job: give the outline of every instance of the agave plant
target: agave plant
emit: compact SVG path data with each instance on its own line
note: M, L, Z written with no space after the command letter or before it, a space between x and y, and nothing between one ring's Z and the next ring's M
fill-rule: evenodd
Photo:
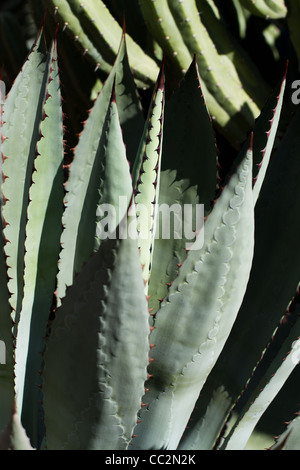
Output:
M270 92L269 81L273 87L273 77L277 75L278 60L284 43L287 55L292 49L284 37L288 34L298 55L297 26L297 2L287 2L283 0L262 1L242 0L230 0L225 4L216 0L167 0L161 1L139 0L93 0L88 2L75 0L27 0L38 28L46 11L45 29L52 38L58 21L62 27L64 38L60 43L61 71L68 89L68 115L74 114L83 98L82 112L87 109L90 89L88 82L95 82L95 87L92 91L93 98L101 86L100 77L102 82L110 71L116 56L124 17L131 34L126 34L131 69L140 88L146 88L154 84L158 73L158 64L165 52L167 71L180 78L188 68L195 52L197 53L198 68L209 111L218 129L234 147L239 148L260 112ZM72 105L71 89L75 93L77 105ZM16 40L9 37L11 48L16 48ZM255 30L254 40L250 39L252 23ZM263 60L256 52L261 49ZM175 80L168 80L168 86L172 85ZM75 71L72 64L80 64ZM82 62L77 56L82 53ZM238 28L237 35L232 31ZM74 121L75 133L77 127Z
M119 37L121 33L121 27L112 14L122 17L121 4L123 5L123 14L127 19L136 18L132 31L134 38L127 34L127 41L130 65L138 86L144 88L155 83L158 72L158 61L164 52L167 62L172 68L172 72L179 80L188 69L195 53L197 58L198 69L209 112L220 130L236 149L245 139L270 92L269 86L262 77L260 71L248 54L235 39L214 2L210 0L187 0L183 2L176 0L147 0L118 2L97 0L84 1L74 0L45 0L38 2L31 0L32 10L45 9L48 14L47 24L53 32L58 21L66 35L74 40L77 46L95 68L108 74L117 53ZM266 6L264 0L253 10L274 11L272 18L285 17L286 8L282 1L272 2L276 5ZM150 47L145 44L145 37L149 37ZM251 7L252 3L248 1L246 7Z
M0 448L34 449L243 449L261 416L297 365L299 322L290 306L297 305L298 267L299 159L299 113L294 117L278 149L274 153L274 144L284 97L286 75L274 91L224 182L219 179L218 155L211 117L207 108L195 56L177 90L170 100L165 99L164 62L158 75L148 115L145 121L127 57L126 41L123 33L115 63L85 122L70 164L64 162L64 127L56 39L47 53L41 33L6 99L2 112L1 251L0 339L6 344L6 364L0 365ZM160 233L160 206L171 208L174 204L181 209L173 215L182 228L187 221L185 207L192 208L187 214L192 222L193 237L170 230L168 238ZM298 418L274 447L297 448ZM239 413L231 431L224 433L231 412L237 408ZM204 204L204 223L198 226L196 207ZM113 208L115 217L106 219L105 208ZM236 408L241 395L245 397L242 407ZM255 343L245 346L248 337L255 338ZM266 350L272 352L272 361L268 360ZM232 376L238 359L238 373ZM281 320L286 319L284 331Z

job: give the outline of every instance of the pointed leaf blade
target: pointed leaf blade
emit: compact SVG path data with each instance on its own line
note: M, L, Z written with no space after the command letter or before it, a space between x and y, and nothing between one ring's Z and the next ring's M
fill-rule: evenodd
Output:
M189 239L190 235L195 237L195 231L199 229L203 221L197 219L196 212L192 210L192 215L189 220L185 220L185 214L191 207L195 208L196 204L203 204L205 216L211 211L211 202L215 196L217 181L217 152L212 124L204 99L201 88L197 64L194 59L176 93L166 103L164 125L164 135L162 153L162 165L160 178L159 199L159 208L162 219L158 219L158 224L153 253L153 260L149 288L149 305L155 314L159 307L159 299L164 298L167 293L169 283L173 282L178 272L178 265L182 264L186 256L186 248L194 239ZM174 230L172 223L172 217L174 217ZM164 229L169 228L169 233ZM168 215L166 209L170 210Z
M298 182L300 175L299 147L300 143L298 132L300 113L297 112L290 123L286 133L273 157L262 186L260 194L255 207L255 249L251 273L246 292L235 324L223 351L202 392L201 399L197 404L197 409L193 412L191 428L194 423L204 415L213 391L222 385L228 392L234 404L260 359L262 352L268 343L278 325L287 306L296 291L299 281L299 272L298 267L300 223L299 215L300 203L298 187ZM235 372L238 366L240 372L237 376ZM216 438L221 430L216 428ZM255 335L255 342L248 339ZM185 434L191 433L190 428ZM228 416L224 415L224 422ZM239 367L242 362L244 367ZM256 328L259 322L260 328Z
M225 344L237 315L247 285L252 261L254 240L254 217L252 191L252 150L250 149L245 159L222 193L204 226L204 244L202 250L190 250L188 256L155 317L154 328L149 341L155 345L151 354L153 361L149 369L152 376L147 386L149 390L143 400L149 405L141 411L141 421L136 430L137 437L132 443L138 449L145 444L147 448L157 448L162 443L166 448L175 449L185 428L199 393ZM159 419L158 430L155 418Z
M157 205L159 198L159 194L161 163L165 98L164 77L164 63L161 68L153 94L151 106L145 128L140 147L136 159L133 173L134 197L137 212L138 234L138 245L140 252L141 261L143 268L143 276L145 283L147 292L151 269L152 261L152 257L155 241L155 232L157 220Z
M257 121L254 130L254 138L253 142L254 160L258 167L257 174L254 174L254 180L253 195L255 204L258 199L269 164L278 128L283 102L286 85L286 72L282 81L274 91L270 99Z
M74 282L57 313L52 329L45 356L44 385L44 405L48 449L126 449L130 441L144 389L148 361L149 347L148 338L149 330L147 305L142 278L142 272L136 240L129 237L124 237L120 240L105 240L101 244L98 252L94 253ZM130 217L127 221L129 227L132 222Z
M64 180L63 169L64 152L63 135L63 118L56 45L54 41L51 50L49 60L49 80L47 86L47 97L44 107L44 118L40 126L41 138L37 146L38 154L34 163L33 183L29 191L30 202L28 207L27 216L25 250L24 295L18 330L16 350L16 382L17 408L23 423L34 445L38 448L39 440L39 424L40 420L39 411L40 392L38 386L42 385L39 372L42 368L42 356L48 321L52 305L54 292L56 288L57 265L59 257L62 226L63 201L64 193L63 184Z
M10 302L15 312L15 320L18 321L21 307L23 292L24 248L26 216L28 201L28 195L36 147L39 136L39 125L42 118L42 110L47 78L45 74L46 66L46 54L44 50L42 38L41 32L29 56L9 93L4 106L2 131L4 139L2 146L2 151L4 158L2 169L4 175L3 188L3 194L5 203L3 209L3 215L7 224L4 230L4 234L9 243L5 247L5 252L9 259L9 268L8 273L10 278L9 289L12 294Z
M288 425L286 431L279 437L274 445L269 450L300 450L299 441L300 443L300 417L298 416L291 421Z
M255 427L262 416L284 385L290 375L298 364L299 360L300 340L298 340L300 333L300 323L298 318L290 333L284 341L280 349L273 360L269 368L247 401L244 405L237 421L223 443L221 449L226 450L243 450L245 447Z
M100 202L101 181L105 181L106 187L106 195L104 203L111 203L111 197L118 205L118 196L129 198L127 203L117 216L116 226L120 221L127 211L132 190L132 186L124 143L127 143L132 153L136 145L133 138L133 128L139 129L140 123L140 111L134 86L128 76L128 69L125 44L123 38L115 64L91 111L80 138L79 143L75 150L68 181L66 185L67 194L65 200L66 208L63 219L65 229L62 235L62 242L63 248L60 259L58 278L58 298L61 299L65 294L66 286L72 285L75 273L80 271L83 263L87 260L95 246L95 240L97 217L96 219L97 206ZM111 174L105 177L106 167L102 165L107 161L111 162ZM131 109L129 122L125 117L125 109ZM119 178L113 175L114 168ZM110 141L109 147L106 151L106 146ZM124 133L121 129L122 124Z

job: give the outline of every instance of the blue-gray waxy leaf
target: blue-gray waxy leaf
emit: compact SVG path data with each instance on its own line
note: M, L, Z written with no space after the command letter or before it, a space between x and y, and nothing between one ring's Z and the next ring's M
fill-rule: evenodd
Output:
M141 412L141 422L136 429L137 436L133 441L133 448L161 448L176 449L201 389L216 361L228 337L242 301L249 277L253 254L254 238L254 215L252 189L252 149L249 149L245 158L229 181L215 205L204 226L203 247L190 251L160 308L156 315L150 341L154 346L151 352L152 361L149 371L152 376L147 387L149 389L144 398L146 405ZM199 233L198 239L203 235Z
M120 240L106 240L101 243L98 253L93 254L69 290L56 314L45 356L44 387L44 404L47 433L46 445L48 449L79 449L83 450L102 449L126 449L131 439L144 391L144 384L147 374L149 348L148 337L149 333L148 310L142 277L142 271L136 239L129 237ZM129 217L128 226L134 222Z

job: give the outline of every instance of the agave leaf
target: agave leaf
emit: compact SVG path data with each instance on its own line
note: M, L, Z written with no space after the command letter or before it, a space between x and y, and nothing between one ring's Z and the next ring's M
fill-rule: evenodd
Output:
M61 221L63 210L63 199L64 195L63 184L64 180L63 167L64 152L63 137L63 118L57 57L56 42L54 42L51 50L49 64L49 80L47 88L47 98L43 109L44 117L40 127L41 138L37 146L38 155L34 163L34 171L29 195L30 199L27 216L25 251L24 296L20 318L16 348L16 392L17 408L27 432L32 440L33 445L38 446L38 427L39 421L38 412L40 376L38 372L42 369L42 358L41 354L44 348L44 339L53 300L53 296L56 286L57 265L60 251L60 240L62 229Z
M241 136L248 131L250 126L253 122L253 115L255 119L259 114L259 110L254 98L252 101L244 88L236 69L231 60L226 54L221 58L212 38L205 27L194 0L187 0L184 2L179 2L175 0L168 0L170 7L178 27L180 27L181 35L191 54L196 53L200 72L202 78L206 83L207 87L211 94L215 96L222 107L228 112L231 117L238 118L240 128Z
M250 278L240 311L227 343L219 359L202 392L201 399L197 404L197 408L192 415L191 428L186 431L186 436L192 431L194 423L204 415L213 391L222 385L230 395L233 404L236 401L261 357L261 353L268 343L279 323L283 313L297 288L299 281L299 271L297 267L300 261L298 248L300 232L300 221L299 217L300 201L298 187L298 182L300 175L300 161L298 157L300 141L297 129L300 121L300 114L298 111L289 126L287 132L274 156L266 174L255 209L255 250ZM219 433L221 429L216 429L216 438ZM251 339L255 333L255 342ZM224 421L228 417L224 414ZM235 374L238 369L240 374Z
M12 329L13 325L11 315L11 307L9 301L10 296L7 285L8 283L6 262L4 252L3 224L2 217L0 217L1 230L0 243L0 296L1 300L0 305L0 394L1 398L0 403L0 433L3 431L10 417L10 411L13 407L15 393L14 392L14 350Z
M254 217L252 193L252 152L250 148L245 159L230 180L215 205L204 226L204 244L202 249L191 249L168 293L155 317L154 328L150 336L150 341L154 346L151 352L152 363L148 370L152 377L147 385L148 391L143 400L147 404L141 412L141 420L136 429L137 436L133 441L134 448L158 448L162 445L169 449L176 449L181 436L185 428L197 398L227 339L242 301L249 277L253 253L254 235ZM197 241L203 235L199 233Z
M300 67L300 59L299 36L299 31L298 24L299 26L300 8L300 0L286 0L288 10L287 17L287 22L290 36L298 61L298 70Z
M149 29L165 53L173 67L173 71L180 79L188 69L195 52L199 50L199 44L193 46L189 48L184 39L184 29L189 27L189 19L183 22L176 21L168 0L140 0L140 7L147 25ZM232 144L236 146L241 139L241 126L239 117L230 116L227 109L219 102L214 92L211 92L206 79L207 71L211 70L212 64L206 64L206 58L201 53L196 56L204 63L205 75L200 71L202 82L202 88L207 104L210 113L219 129L232 141ZM211 47L211 54L207 54L207 57L216 57L216 51L212 51L213 47L209 38L208 47ZM193 18L193 22L197 21L199 11L195 10L189 18ZM216 61L213 65L219 68L220 57L217 57ZM193 42L197 42L193 34L187 34ZM214 90L218 90L218 84L214 82ZM185 7L182 3L178 2L178 8ZM251 116L245 106L246 115ZM242 132L244 141L244 129ZM221 80L224 81L224 76Z
M4 104L2 133L5 140L2 145L4 160L2 167L4 178L2 190L4 199L3 216L7 224L4 229L4 235L9 242L5 247L5 252L8 258L9 289L12 295L10 301L12 307L15 311L14 318L18 323L23 294L23 283L25 230L29 190L37 142L39 138L39 127L41 119L47 79L46 66L46 55L41 32L29 56L15 82Z
M234 36L230 27L225 20L213 0L196 0L196 4L199 12L201 12L201 19L204 25L213 41L220 56L223 66L223 57L226 56L233 63L230 67L230 72L235 79L241 82L248 95L253 98L260 107L262 107L269 93L269 85L267 85L254 61L252 61L246 50ZM233 1L236 12L238 22L240 23L241 35L243 37L246 30L246 23L245 12L238 1L236 2Z
M104 54L113 58L116 56L119 44L118 39L121 32L121 27L111 14L105 3L101 0L93 0L85 1L69 0L69 3L83 25L86 29L97 49L103 51ZM148 85L152 85L155 81L158 70L157 65L152 58L146 54L140 46L128 35L125 35L129 50L129 57L131 68L136 79Z
M141 0L140 5L145 19L153 35L167 55L169 62L173 64L179 76L187 70L194 53L196 53L201 78L203 82L203 88L209 111L214 118L217 126L226 137L235 147L239 148L260 112L260 107L264 102L268 90L268 86L259 82L260 86L252 87L251 99L247 89L250 75L257 82L257 77L252 72L247 61L240 60L241 67L236 71L235 56L240 56L239 48L231 48L225 52L219 53L215 45L215 40L214 36L221 32L224 37L224 41L218 37L219 41L226 42L227 37L225 28L213 28L210 32L205 26L197 8L195 0L188 0L181 2L170 0Z
M253 192L254 204L256 205L270 162L272 154L274 151L274 144L278 128L281 115L286 85L287 73L287 67L283 78L273 91L265 105L260 115L256 120L253 132ZM237 161L242 160L249 146L252 135L251 133L237 157Z
M284 0L241 0L241 4L252 13L256 15L267 19L271 18L272 19L284 18L287 14L287 9Z
M198 436L202 437L201 443L202 449L212 450L215 445L215 429L219 429L223 424L224 416L229 412L231 401L229 396L222 386L213 392L213 393L205 414L202 419L197 421L193 427L193 433L190 433L184 441L180 443L178 449L182 450L186 449L191 450L199 450L198 444L199 446Z
M0 276L0 296L1 300L0 307L0 394L1 398L0 407L0 435L8 422L10 416L9 412L13 407L15 395L14 386L14 348L12 328L13 324L11 316L12 312L10 304L10 293L8 289L8 282L6 258L4 251L5 241L3 234L3 230L5 222L2 216L3 199L2 194L2 174L0 189ZM0 104L0 137L2 140L2 127L3 100ZM1 159L2 161L2 152Z
M277 326L281 317L298 286L299 278L297 267L297 260L299 233L299 214L298 180L300 169L298 154L300 142L297 130L299 123L300 115L298 112L292 121L286 134L273 158L264 182L256 207L256 249L253 262L253 267L246 295L240 311L239 320L235 331L239 337L238 346L245 336L255 329L256 333L256 340L247 351L246 363L250 366L251 360L253 366L258 360L263 349ZM257 331L256 326L258 319L260 324L265 326ZM288 271L284 267L288 265L290 267ZM280 219L283 223L278 225ZM246 374L244 367L242 371ZM293 227L292 231L289 227Z
M299 446L300 438L300 418L298 412L298 416L291 421L287 426L287 428L283 434L277 438L276 443L269 450L300 450L300 444Z
M63 82L64 104L64 112L68 119L68 130L71 136L66 135L67 142L70 139L73 147L73 135L76 142L76 136L81 132L82 120L85 119L86 112L97 97L99 92L103 86L98 74L92 64L89 63L86 58L79 49L73 37L57 27L57 23L58 19L46 13L45 22L49 39L55 34L57 35L58 50L60 69L60 75ZM42 1L38 0L38 5L32 0L32 4L31 8L35 15L35 21L37 25L43 23L43 16L45 12ZM39 15L41 9L41 19Z
M121 34L122 28L113 17L105 4L100 0L79 1L75 0L43 0L44 5L49 9L51 13L75 39L82 49L85 55L91 59L95 64L107 73L110 73L110 69L118 52L119 41L118 38ZM158 70L156 62L144 52L142 48L127 34L126 39L129 48L130 64L132 72L143 87L152 85L155 81Z
M233 0L233 4L236 14L238 26L239 34L240 38L243 39L246 37L247 31L247 22L249 18L252 14L241 5L239 0Z
M300 340L297 341L300 335L300 323L298 318L291 331L273 360L269 368L257 386L244 405L238 419L223 443L220 449L227 450L243 450L247 443L256 425L263 414L279 392L292 372L299 363ZM280 327L276 334L280 335Z
M155 47L153 39L150 34L145 27L145 23L143 19L138 1L134 0L106 0L105 3L114 17L120 25L124 25L124 19L126 22L126 30L133 40L139 44L145 52L149 51L150 54L155 53ZM160 55L158 60L162 60L162 55Z
M98 252L93 254L77 277L67 293L53 323L45 355L44 384L44 398L45 420L47 431L47 449L126 449L130 441L144 390L147 369L149 349L148 337L149 333L148 310L142 278L142 272L136 239L124 237L120 240L104 240L101 244ZM134 222L136 231L135 216L127 218L128 230Z
M162 225L168 223L167 218L158 220L158 225L155 240L149 290L150 299L149 306L155 314L159 307L159 299L164 298L167 293L169 283L173 281L177 274L179 265L183 262L186 256L186 247L192 242L184 235L184 218L185 208L200 204L204 204L204 216L211 211L211 202L215 196L217 181L217 152L211 119L207 110L201 88L197 65L195 57L177 91L166 104L164 126L164 135L162 151L162 169L160 177L159 200L158 198L159 208L174 208L174 214L170 214L170 233L167 238L163 238ZM178 217L177 222L182 233L175 233L175 225L172 231L172 217ZM191 221L192 229L196 230L195 212Z
M155 241L155 234L157 219L157 205L159 198L160 177L161 169L161 159L163 135L164 110L165 102L164 75L164 64L163 64L159 75L153 95L151 107L144 131L133 171L134 197L137 212L138 234L138 243L143 271L143 276L147 292L152 263L152 257Z
M165 52L167 56L172 57L172 61L173 63L179 71L188 69L192 57L187 47L182 40L181 34L170 11L169 5L167 0L156 1L140 0L139 4L146 23L152 33Z
M18 415L15 406L12 413L8 424L5 429L0 436L0 450L19 450L24 451L31 450L35 450L31 445L28 437L25 430L22 425L20 419Z
M140 135L142 134L144 127L144 118L141 104L129 64L128 57L126 37L125 33L123 32L120 43L119 50L114 66L111 71L111 75L105 84L107 88L112 88L114 73L116 76L116 86L115 84L116 99L124 141L126 148L126 153L128 161L132 164L135 160L140 142Z
M84 203L78 234L77 246L86 249L84 258L87 259L92 251L97 251L102 239L110 235L105 230L105 226L108 221L109 230L113 233L127 211L132 193L132 188L128 162L126 158L125 148L120 127L114 88L105 123L103 129L103 134L99 144L99 155L92 171L87 193ZM89 250L87 233L95 233L95 219L96 221L96 232L93 239L94 245ZM104 206L114 209L112 220L103 217L105 212ZM78 261L75 254L75 263Z
M73 13L70 3L66 0L59 0L54 2L53 0L42 0L43 9L48 11L53 17L55 21L60 23L64 31L78 39L76 41L80 46L83 53L87 54L88 58L96 65L101 63L102 70L108 74L111 68L111 64L105 60L102 53L95 46L90 38L86 33L80 22L79 18Z
M283 102L286 85L286 81L287 69L284 76L284 77L280 84L276 87L267 104L264 108L256 123L254 130L253 150L254 156L254 163L258 168L254 169L254 182L253 195L255 205L259 196L269 164L278 128Z
M127 64L127 60L124 36L121 42L119 53L114 67L92 108L74 153L74 160L71 165L69 178L66 187L67 194L65 200L66 208L63 219L65 229L62 235L62 242L63 248L60 259L58 278L58 298L62 298L65 293L65 288L72 284L75 273L80 271L83 263L87 260L93 250L98 248L99 241L95 243L97 206L100 202L100 190L105 192L105 197L100 203L108 203L119 204L118 198L123 196L128 199L123 210L111 231L114 230L127 211L132 191L132 186L123 138L127 137L126 141L133 153L135 145L133 135L140 128L141 118L137 96ZM126 115L126 108L130 114L128 122ZM100 184L103 179L105 187L101 189ZM124 135L119 125L123 125Z

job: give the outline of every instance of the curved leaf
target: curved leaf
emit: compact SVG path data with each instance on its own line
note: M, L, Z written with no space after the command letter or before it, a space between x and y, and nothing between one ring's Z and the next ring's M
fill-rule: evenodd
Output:
M149 348L148 337L149 331L147 302L144 293L144 284L142 278L142 272L136 240L131 237L125 237L120 240L104 240L101 244L98 252L93 254L67 293L53 323L45 355L44 384L44 404L47 435L46 443L48 449L79 449L83 450L100 449L126 449L130 441L144 390L147 369ZM133 222L130 217L127 221L129 227Z
M252 191L252 152L250 149L245 159L230 180L214 207L204 226L204 244L202 249L191 249L168 293L155 317L154 327L149 340L154 346L151 352L152 363L148 371L151 375L144 401L148 405L140 412L141 422L136 429L137 438L133 440L133 448L162 448L176 449L201 389L225 344L241 304L248 280L252 261L254 240L254 217ZM198 241L202 234L198 234Z
M42 356L48 321L51 310L56 283L57 267L60 249L60 240L62 229L63 200L64 194L63 184L64 180L63 167L64 152L63 135L63 118L56 45L55 41L52 46L49 61L49 81L47 85L47 98L43 108L44 118L40 126L41 138L37 145L38 154L34 162L34 169L29 195L30 200L27 213L25 251L24 294L16 344L16 394L17 408L27 432L31 439L34 446L38 447L40 436L38 435L41 418L39 408L41 379L39 373L42 368Z
M31 445L30 441L22 425L19 417L16 411L15 406L12 413L8 424L3 432L0 436L0 450L16 450L20 451L35 450Z
M98 247L99 241L95 243L97 216L97 206L101 203L119 204L119 196L127 198L127 203L118 217L114 229L127 211L132 192L132 185L120 121L122 120L132 139L134 125L139 130L140 120L139 109L136 102L137 97L127 76L125 43L123 38L115 65L96 101L87 120L74 154L74 159L71 165L69 178L66 187L67 193L65 199L66 210L63 217L64 229L61 240L63 247L60 258L57 290L58 298L62 298L65 294L66 286L72 285L74 274L80 271L84 262L88 259L92 251ZM131 109L129 122L125 120L125 108ZM131 142L131 147L132 152L135 144Z
M7 98L4 106L2 131L4 139L2 146L4 161L2 167L4 178L2 191L4 199L3 216L7 224L4 229L4 235L9 242L5 247L5 252L8 257L8 274L10 278L9 289L12 295L10 300L12 307L15 311L14 320L18 323L23 294L23 284L25 229L27 213L28 197L36 149L36 145L39 138L39 128L42 117L42 113L45 96L45 89L48 78L46 67L46 55L41 38L41 33L13 86Z
M211 400L208 405L205 415L193 425L193 432L188 435L179 445L178 449L199 450L199 436L201 436L201 443L202 449L212 450L215 445L215 429L218 429L223 426L224 416L227 414L230 407L231 401L229 396L222 386L213 392Z
M246 8L252 13L256 15L267 19L271 18L273 19L284 18L287 14L287 9L284 0L241 0L241 4Z
M285 340L264 376L254 391L248 399L242 410L239 414L238 420L233 427L221 447L222 450L243 450L247 443L256 425L263 414L279 392L292 372L299 363L299 358L300 340L298 340L300 333L300 323L298 319L291 332Z
M152 102L148 117L135 163L133 171L134 199L136 205L138 229L138 245L140 252L141 261L143 268L143 276L145 283L146 293L148 290L148 284L151 271L153 250L155 243L155 238L157 219L157 203L159 199L160 178L161 170L161 159L163 136L163 130L165 99L164 76L164 64L160 72L153 95Z
M269 450L300 450L300 416L295 417L288 425L286 431L279 437L274 445Z
M164 133L158 203L162 210L159 214L162 218L158 219L158 224L153 252L153 258L149 288L149 306L155 314L159 307L159 299L164 298L168 290L168 284L173 281L177 274L179 265L183 262L186 256L186 249L192 240L188 240L184 232L184 219L186 207L194 207L198 204L204 204L204 216L211 211L211 203L215 196L217 184L217 152L212 124L202 92L196 59L194 59L179 87L170 100L166 102L164 125ZM194 212L189 222L189 231L195 231L197 223L196 214ZM168 223L170 232L164 239L162 229ZM164 207L170 209L169 220L163 211ZM176 217L177 227L172 225L172 217Z
M118 52L119 38L122 32L122 28L113 17L105 4L100 0L76 1L78 0L43 0L43 4L47 7L56 20L58 20L67 31L65 32L72 35L81 48L85 55L91 59L97 67L102 68L106 73L110 73L111 66ZM158 67L155 61L143 51L143 49L127 34L126 39L130 52L130 62L131 68L135 76L144 85L148 86L154 83L158 72Z
M273 156L263 183L260 194L255 207L255 249L250 277L246 292L237 319L223 351L202 392L201 398L192 417L194 423L204 415L213 391L220 386L224 386L234 403L244 388L261 357L262 352L268 343L278 325L287 306L296 291L299 281L299 248L300 222L299 215L300 203L298 187L298 182L300 175L299 147L300 143L298 132L300 113L297 111L277 151ZM255 334L255 341L250 340ZM217 429L216 436L221 431ZM224 421L228 418L224 414ZM191 428L186 433L191 433Z

